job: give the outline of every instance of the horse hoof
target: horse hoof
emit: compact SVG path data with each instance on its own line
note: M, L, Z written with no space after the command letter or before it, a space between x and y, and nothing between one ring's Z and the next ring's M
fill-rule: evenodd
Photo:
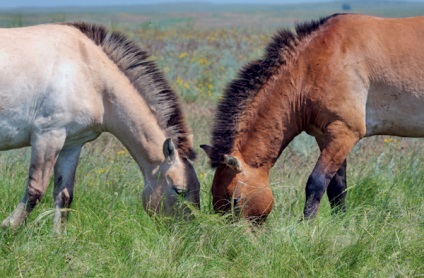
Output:
M10 219L9 218L11 217L6 218L2 223L1 226L3 228L8 228L10 225Z

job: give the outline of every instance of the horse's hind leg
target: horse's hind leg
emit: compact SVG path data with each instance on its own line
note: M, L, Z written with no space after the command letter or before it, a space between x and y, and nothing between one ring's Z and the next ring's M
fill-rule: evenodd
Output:
M59 131L55 130L47 133L39 134L34 134L31 141L32 149L31 156L31 160L27 185L23 198L12 213L2 222L2 227L16 228L20 226L44 195L52 170L60 150L63 146L66 136L65 131Z
M81 150L81 146L77 146L72 148L67 149L63 149L60 153L54 168L54 185L53 196L55 205L54 222L53 227L53 231L60 233L62 224L66 224L68 216L68 212L67 210L70 206L73 199L73 193L74 189L75 177L76 170L80 155Z

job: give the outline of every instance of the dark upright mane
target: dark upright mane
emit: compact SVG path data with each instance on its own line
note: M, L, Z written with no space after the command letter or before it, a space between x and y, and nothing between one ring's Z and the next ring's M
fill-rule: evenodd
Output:
M283 29L276 33L271 41L266 48L263 58L249 63L239 72L237 78L232 81L227 87L221 100L218 105L212 137L212 142L213 146L211 156L211 163L212 167L216 167L223 162L223 155L231 153L238 130L238 125L243 118L243 113L250 102L257 94L266 83L275 73L280 67L286 64L286 60L285 53L295 48L301 40L318 29L322 25L331 18L339 14L334 15L309 22L297 23L295 27L296 33L286 29Z
M163 75L154 62L148 60L149 55L144 51L134 42L121 33L117 32L110 32L103 26L81 22L75 23L66 23L66 25L72 26L78 29L94 42L96 45L100 46L107 55L129 79L140 94L145 100L154 114L161 128L164 130L167 137L172 138L178 149L180 154L190 159L194 159L196 155L191 145L191 141L189 138L189 130L185 122L178 96L170 87L166 81Z

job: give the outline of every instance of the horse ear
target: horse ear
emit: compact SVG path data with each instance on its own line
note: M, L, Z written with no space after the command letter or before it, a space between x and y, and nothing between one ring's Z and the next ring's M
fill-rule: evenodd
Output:
M165 157L165 158L168 162L172 162L175 160L176 154L175 146L171 139L172 138L167 138L164 143L163 146L163 153Z
M241 163L237 157L229 155L224 155L224 160L226 165L233 170L239 173L243 171Z
M207 144L202 144L201 146L200 144L200 149L201 147L210 159L211 159L212 150L212 146L206 145Z
M187 140L188 140L190 146L193 147L193 134L191 134L187 136Z

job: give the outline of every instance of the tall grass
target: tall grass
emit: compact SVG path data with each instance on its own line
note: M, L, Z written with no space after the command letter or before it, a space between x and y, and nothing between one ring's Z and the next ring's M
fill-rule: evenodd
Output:
M52 234L52 197L47 195L30 217L25 226L15 231L2 230L0 238L0 276L41 276L56 277L60 276L159 277L279 277L283 276L304 277L395 277L399 276L418 277L424 274L424 253L422 246L424 239L424 193L420 187L424 182L424 172L415 170L423 167L422 156L416 155L400 156L390 152L390 146L383 146L382 151L394 156L391 164L382 163L377 172L375 164L379 157L365 154L372 159L367 163L358 166L356 157L350 160L348 206L348 213L341 215L331 215L329 205L324 200L318 218L309 222L299 222L304 198L304 177L300 179L297 170L289 170L299 166L285 160L284 179L276 169L272 179L276 203L274 210L264 227L253 231L247 223L241 222L232 223L223 217L214 215L208 203L212 172L203 168L207 165L196 165L196 169L205 169L202 178L202 210L193 212L194 218L190 222L174 221L149 217L144 213L139 196L142 188L141 177L135 164L127 154L122 154L119 147L104 154L84 153L78 173L75 199L66 234L59 236ZM2 218L11 210L20 197L26 176L27 162L18 162L15 155L22 155L22 151L1 155L1 194L0 207ZM306 176L308 170L302 170Z
M135 22L128 14L120 16L128 21L109 20L114 29L122 30L152 53L152 58L165 73L169 81L185 100L184 107L194 134L196 148L200 153L195 165L201 184L201 211L193 210L193 219L189 221L148 217L141 206L142 177L135 163L120 143L109 135L104 135L84 148L77 174L74 201L66 233L59 235L52 234L53 203L50 183L48 192L24 225L16 231L0 230L0 277L268 277L424 277L424 165L423 140L387 137L376 137L361 141L348 158L348 181L347 214L332 215L327 201L323 199L318 217L314 221L300 222L304 201L304 186L318 156L318 148L311 137L301 133L286 149L273 169L270 181L275 199L275 207L266 224L256 230L243 221L234 222L212 212L210 191L213 175L206 157L197 146L201 143L208 143L215 105L227 83L244 63L260 56L274 28L275 21L270 21L259 29L234 19L235 25L206 25L210 21L194 20L189 23L173 19L171 14L158 13L146 19L141 11L144 20ZM28 148L0 153L0 219L5 218L19 201L25 186L30 153ZM14 21L7 21L8 14L0 16L1 25L24 25L36 20L33 14L21 13ZM266 18L276 18L273 9L256 13L250 10L244 11L254 23ZM61 13L56 17L77 18L101 22L101 13L91 15L74 13L65 15ZM290 9L293 18L301 18L321 10ZM226 11L215 11L213 18L228 20ZM39 13L36 18L50 21L54 15ZM103 18L115 18L119 13L104 11ZM163 27L154 19L167 17Z

